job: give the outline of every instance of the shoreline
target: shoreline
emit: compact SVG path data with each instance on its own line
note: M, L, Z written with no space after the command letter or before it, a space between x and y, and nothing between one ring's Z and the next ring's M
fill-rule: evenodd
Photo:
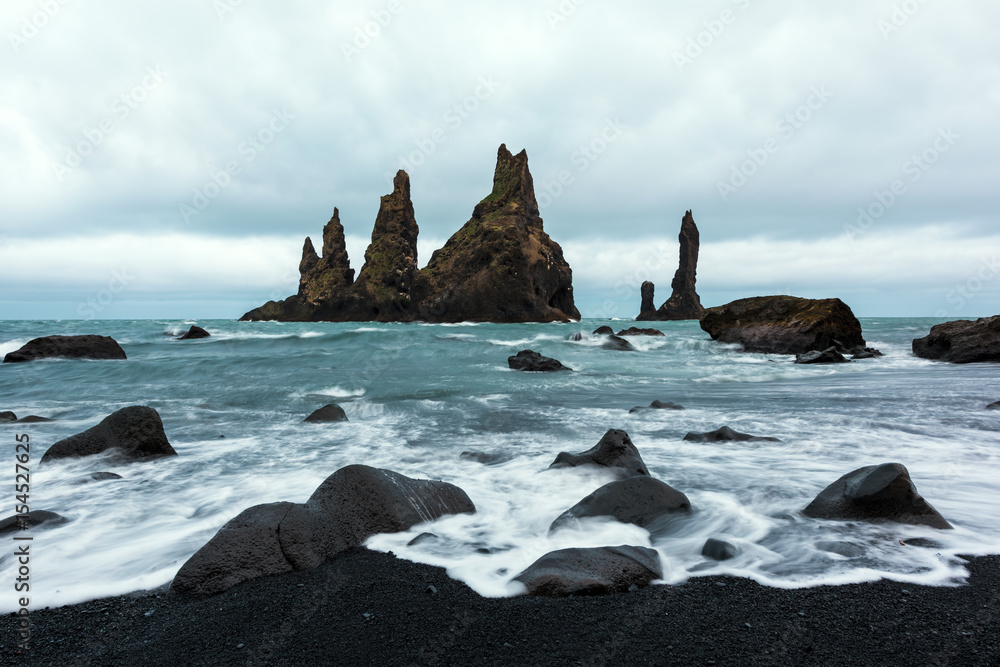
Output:
M394 555L357 548L341 554L314 570L288 573L250 581L211 598L189 599L161 589L32 612L31 653L16 655L15 616L5 615L2 663L6 665L151 664L227 665L373 664L378 665L613 665L617 664L800 665L882 664L902 660L915 665L997 665L1000 658L1000 555L967 558L968 584L956 587L933 587L888 581L797 589L768 588L749 579L721 576L699 577L680 585L653 585L633 593L556 599L535 597L483 598L440 568L397 559Z

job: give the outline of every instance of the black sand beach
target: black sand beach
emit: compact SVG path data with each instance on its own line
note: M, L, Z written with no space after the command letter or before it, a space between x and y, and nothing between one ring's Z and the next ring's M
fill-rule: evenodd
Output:
M438 568L402 561L391 555L354 548L314 570L254 580L210 599L190 600L162 590L34 612L30 654L15 654L15 618L4 619L3 663L10 665L628 665L1000 665L1000 555L968 560L969 584L945 589L884 581L867 584L788 590L765 587L750 580L727 577L698 578L679 586L653 586L637 592L603 597L556 599L523 597L508 599L485 599Z

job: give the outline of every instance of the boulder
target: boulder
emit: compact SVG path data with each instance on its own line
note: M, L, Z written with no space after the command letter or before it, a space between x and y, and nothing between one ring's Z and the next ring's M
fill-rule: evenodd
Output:
M676 516L690 514L691 504L685 494L654 478L644 475L631 477L606 484L584 498L557 518L550 526L549 533L574 524L580 519L591 517L610 517L620 522L633 524L646 529L653 533L663 533Z
M592 332L595 335L614 335L614 330L610 326L604 325L599 327Z
M177 455L167 439L159 414L152 408L141 406L132 406L114 412L92 428L58 442L51 446L41 458L41 463L62 458L87 456L115 450L114 458L123 461L134 461Z
M704 545L702 549L701 554L707 558L718 561L722 561L732 559L738 555L739 551L735 546L728 542L714 538L709 538Z
M226 590L239 583L262 576L295 570L312 569L338 553L363 544L371 535L404 531L416 525L450 514L475 513L475 506L463 490L445 482L413 479L394 472L362 465L351 465L339 470L326 479L304 504L284 502L251 507L229 522L181 567L171 585L172 590L191 595L212 595Z
M594 465L611 469L622 476L649 475L649 472L639 453L626 432L620 430L610 429L594 447L578 454L560 452L553 463L548 467L551 469L573 467L584 465Z
M704 312L704 308L696 291L696 273L700 242L698 229L693 219L692 213L689 209L683 217L679 237L679 265L671 283L672 293L669 299L655 311L651 309L654 302L654 284L648 281L644 282L641 288L642 301L640 314L635 319L640 320L698 320Z
M1000 410L1000 401L987 405L986 408L988 410Z
M766 296L738 300L725 305L707 309L701 319L700 325L715 341L740 344L746 352L786 354L797 354L830 348L847 349L865 346L860 323L847 305L838 299L813 300L789 296Z
M580 332L574 332L568 339L575 342L583 341L586 337L585 333Z
M177 339L180 340L201 339L210 337L212 335L207 331L200 327L192 325L187 332Z
M915 355L922 358L939 360L960 364L978 362L1000 362L1000 315L987 318L981 318L975 321L961 320L939 324L932 327L928 336L912 340L912 350Z
M116 341L111 337L95 335L83 335L71 336L55 335L33 339L16 351L8 353L4 359L4 363L26 362L46 358L80 358L104 360L122 360L127 359L125 353Z
M610 335L607 340L602 345L602 349L605 349L617 351L637 351L635 347L625 339L615 335Z
M67 523L68 519L54 512L43 510L33 510L26 514L10 516L0 520L0 536L5 536L23 530L40 527L50 528Z
M691 442L756 442L760 441L781 442L781 440L773 437L755 436L738 432L727 426L724 426L714 431L703 433L698 433L690 432L684 436L683 440Z
M630 414L644 411L652 409L661 410L684 410L685 408L678 404L671 402L665 402L658 400L654 400L648 407L640 406L636 406L629 410Z
M836 347L831 347L821 351L816 350L796 355L795 364L820 364L845 363L849 361L838 351Z
M508 461L513 458L510 454L498 452L463 451L460 455L460 459L474 462L486 465L497 465Z
M322 321L539 322L577 320L581 317L573 301L572 272L562 253L561 247L544 232L525 151L513 156L503 144L498 150L492 192L475 207L471 219L432 255L426 267L418 270L417 251L418 228L411 199L409 176L403 171L397 172L391 193L383 197L363 266L355 281L347 256L344 231L337 209L324 231L323 258L318 257L310 239L306 239L299 268L301 278L298 293L280 302L271 301L243 315L242 320Z
M94 482L116 480L124 479L122 476L111 472L95 472L74 480L74 483L79 484L85 484Z
M0 423L6 423L13 422L17 420L16 413L9 411L0 412Z
M52 419L43 417L35 415L29 415L15 421L15 423L45 423L55 421Z
M513 356L508 357L508 361L509 367L513 370L535 372L545 372L568 371L572 370L553 358L545 357L538 353L531 350L523 350Z
M630 327L630 328L619 331L617 335L620 336L665 336L663 332L659 330L651 328L646 328Z
M946 529L953 528L942 515L919 495L905 467L898 463L887 463L860 468L844 475L825 489L803 510L803 514L813 518L839 520L888 521Z
M545 554L513 579L524 584L529 595L559 597L574 595L602 595L636 590L663 576L661 563L656 551L645 547L628 546L562 549Z
M867 347L858 347L848 351L844 354L850 354L853 360L859 360L875 358L885 356L878 349Z
M313 412L305 418L304 422L311 423L338 422L349 420L345 412L338 404L329 404Z

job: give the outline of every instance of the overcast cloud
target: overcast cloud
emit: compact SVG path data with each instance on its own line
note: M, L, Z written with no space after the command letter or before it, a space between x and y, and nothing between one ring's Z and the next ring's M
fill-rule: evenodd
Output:
M302 238L317 238L336 205L347 230L353 267L359 270L378 204L397 168L408 170L421 235L420 262L463 224L490 187L497 146L527 150L546 230L562 245L573 268L578 305L585 316L635 316L643 278L657 282L657 303L666 299L676 262L676 237L683 212L692 208L703 240L698 289L706 306L765 292L842 297L861 315L975 316L1000 312L1000 163L1000 51L995 34L1000 5L968 0L885 0L814 4L745 0L693 3L573 1L452 3L408 0L343 3L182 0L155 3L6 0L0 9L0 202L0 317L235 317L268 299L295 293Z

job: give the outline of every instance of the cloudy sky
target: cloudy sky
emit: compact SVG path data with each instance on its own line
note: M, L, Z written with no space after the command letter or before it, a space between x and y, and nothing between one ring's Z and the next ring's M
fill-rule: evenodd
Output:
M692 209L703 239L698 285L705 306L766 292L844 298L860 316L973 316L1000 313L1000 52L996 37L1000 5L980 1L882 0L807 3L720 0L704 3L581 0L452 2L404 0L266 3L261 0L174 0L170 2L3 0L0 16L5 41L0 50L0 318L236 317L262 302L294 293L303 237L318 238L335 205L340 208L354 268L359 269L380 198L397 168L410 172L422 262L468 219L476 202L489 193L497 146L527 150L546 231L562 245L574 271L577 302L584 316L635 316L643 279L657 283L657 303L667 299L677 256L677 233L684 210Z

